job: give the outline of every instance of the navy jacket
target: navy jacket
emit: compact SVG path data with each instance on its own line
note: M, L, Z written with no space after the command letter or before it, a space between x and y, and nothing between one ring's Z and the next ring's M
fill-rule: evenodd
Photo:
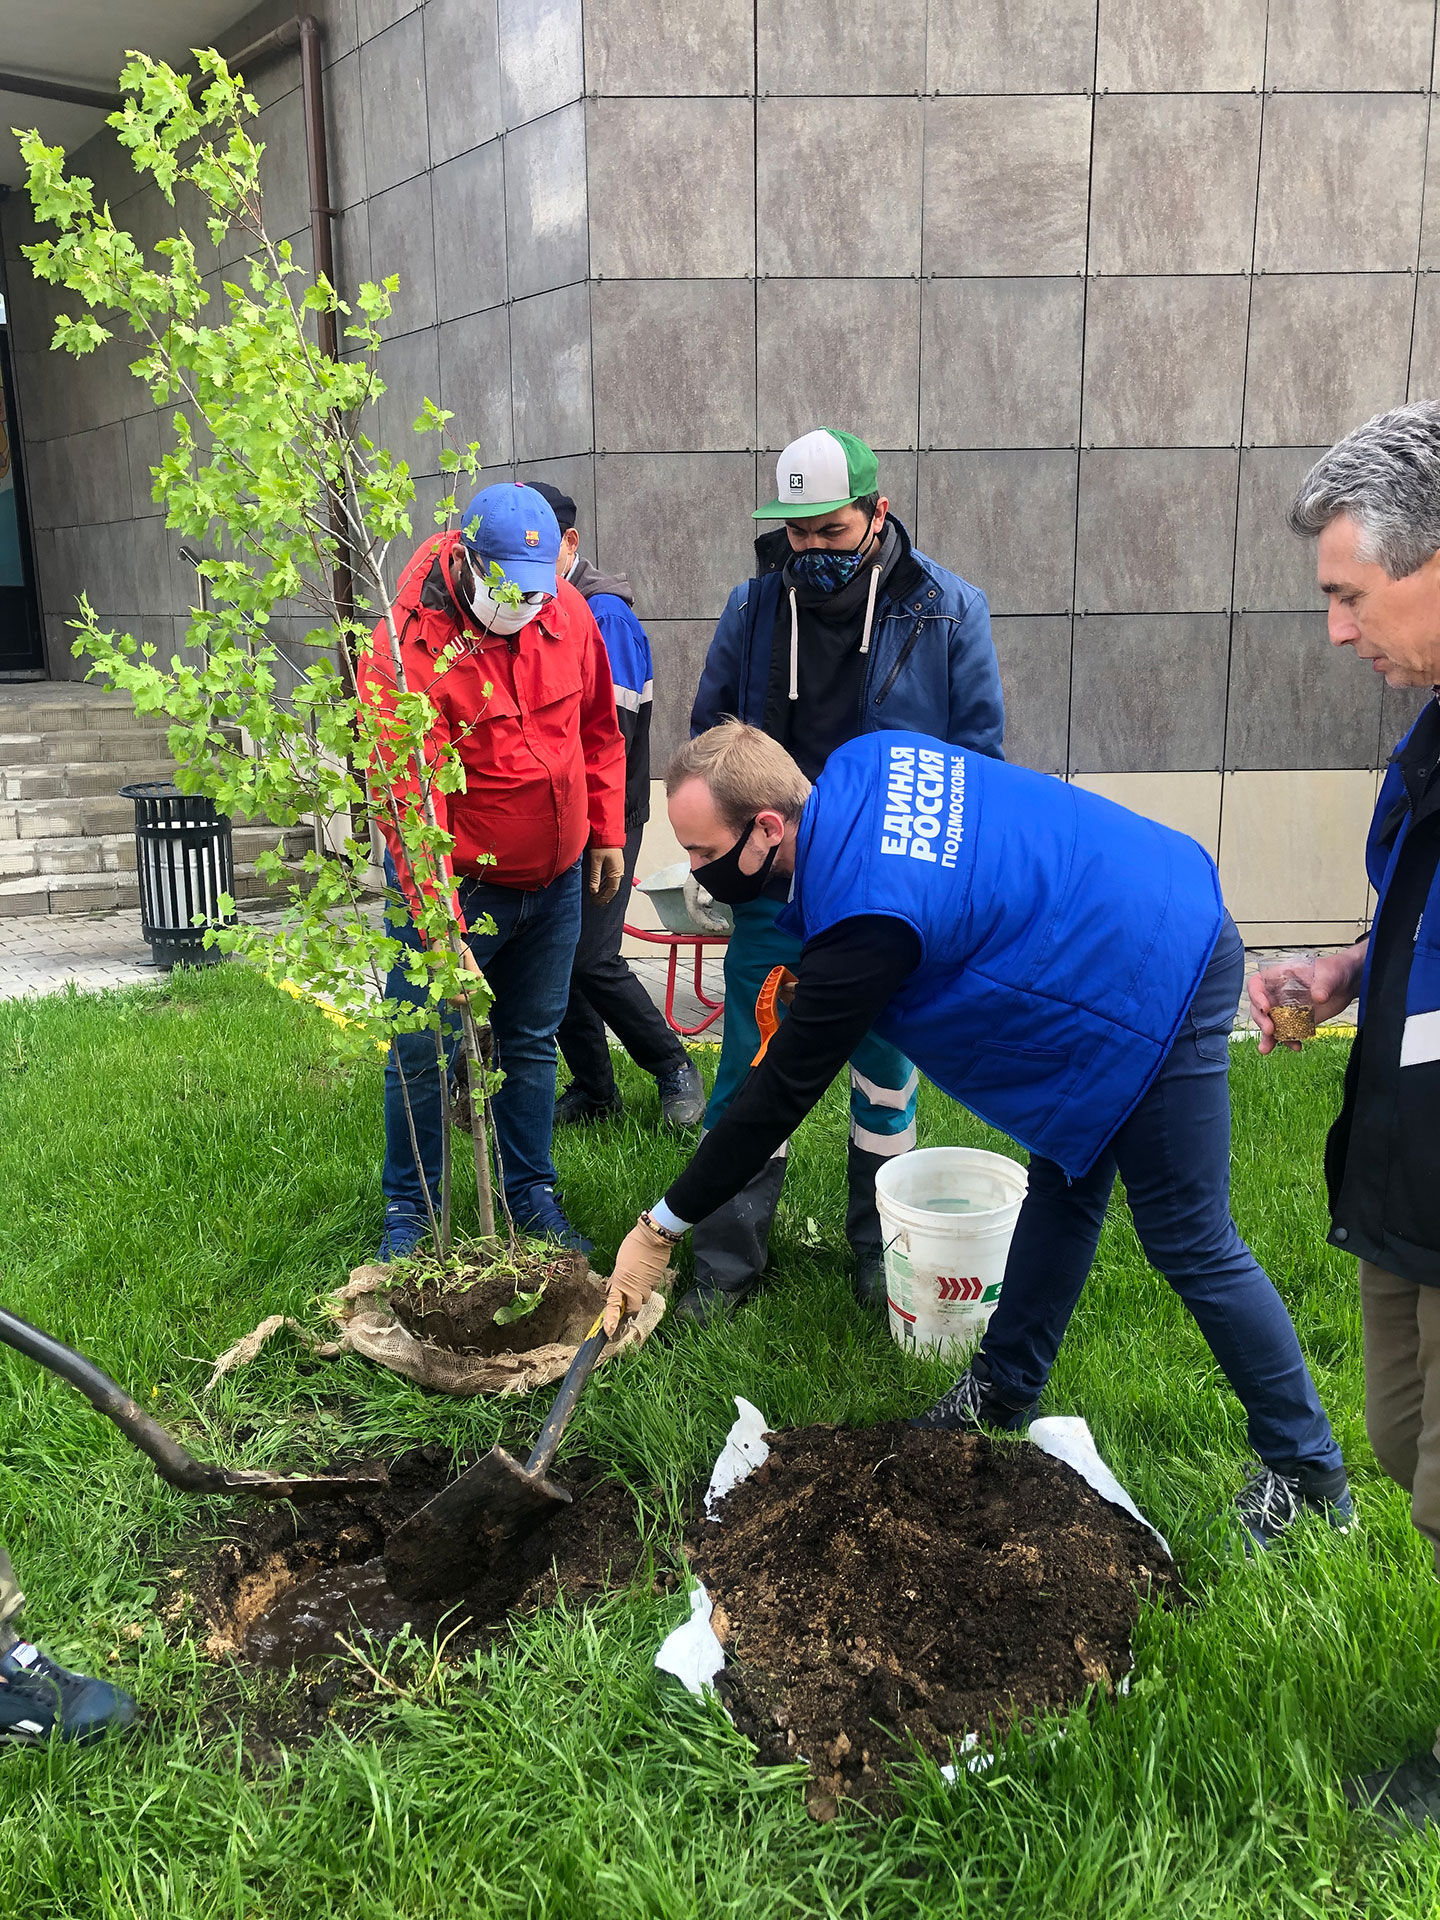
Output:
M1400 1067L1440 1062L1440 873L1438 869L1425 906L1413 933L1413 957L1408 977ZM1408 794L1401 762L1421 724L1434 728L1434 715L1428 706L1396 747L1378 795L1366 848L1367 874L1378 896L1371 926L1377 927L1395 874L1417 819ZM1359 999L1359 1019L1365 1022L1375 946L1373 937L1367 952ZM1424 808L1432 817L1437 808L1433 801ZM1433 765L1433 747L1427 767Z
M625 826L627 836L645 824L650 814L650 735L653 704L653 663L650 642L633 609L633 593L626 577L605 575L585 559L578 559L568 578L586 600L605 644L613 679L617 719L626 753Z
M1432 699L1396 749L1379 793L1367 846L1367 871L1378 896L1361 984L1359 1029L1347 1066L1343 1105L1327 1141L1326 1170L1332 1213L1331 1243L1417 1285L1440 1286L1440 990L1440 709Z
M915 549L904 526L891 516L904 547L882 589L877 605L857 733L892 730L921 732L1002 759L1003 703L986 599L981 591ZM773 637L788 539L783 527L755 541L761 572L732 590L709 649L691 716L692 736L732 716L759 727L763 722Z

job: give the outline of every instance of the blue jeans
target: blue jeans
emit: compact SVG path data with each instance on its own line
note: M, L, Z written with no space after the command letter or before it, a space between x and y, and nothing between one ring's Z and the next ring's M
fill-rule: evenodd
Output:
M1230 1212L1229 1037L1244 976L1244 945L1228 916L1183 1026L1149 1091L1082 1180L1069 1181L1054 1161L1031 1156L1028 1193L1016 1225L999 1302L980 1346L1002 1400L1020 1407L1038 1400L1090 1270L1117 1170L1146 1256L1186 1304L1247 1414L1250 1443L1264 1464L1281 1471L1335 1468L1342 1460L1283 1302L1237 1230Z
M555 1186L551 1144L556 1072L556 1032L567 1005L573 959L580 928L581 888L579 862L549 885L531 893L465 878L458 885L460 905L468 926L487 915L495 922L494 934L470 932L467 944L495 994L490 1016L497 1065L505 1077L493 1100L496 1146L503 1170L505 1198L516 1221L524 1225L535 1209L534 1189ZM388 1211L398 1207L424 1221L426 1184L438 1213L445 1124L448 1120L448 1090L441 1090L433 1033L426 1031L398 1036L387 1059L384 1099L386 1148L382 1185ZM408 914L390 908L387 929L409 947L421 944ZM386 997L415 1002L419 995L398 967L387 978ZM459 1022L447 1020L444 1035L447 1059L453 1068L461 1043ZM402 1068L410 1100L421 1163L417 1169L401 1085ZM391 886L399 884L388 854L384 865Z

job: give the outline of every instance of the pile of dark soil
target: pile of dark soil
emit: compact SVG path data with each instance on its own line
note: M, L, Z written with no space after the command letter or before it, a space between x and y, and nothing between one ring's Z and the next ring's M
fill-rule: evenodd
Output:
M338 1652L336 1633L357 1646L390 1640L407 1625L428 1639L441 1631L453 1656L460 1658L503 1633L509 1616L552 1604L560 1588L577 1599L631 1580L644 1554L634 1496L593 1461L566 1460L560 1476L576 1498L502 1558L470 1590L445 1603L405 1602L389 1588L384 1576L383 1553L387 1534L455 1476L448 1448L418 1447L390 1463L390 1486L343 1501L300 1508L262 1508L239 1516L187 1571L186 1584L208 1628L207 1653L277 1670L313 1667Z
M1093 1684L1109 1689L1132 1665L1130 1638L1141 1594L1178 1594L1178 1575L1152 1533L1096 1494L1078 1475L1037 1448L889 1423L862 1430L817 1426L772 1435L769 1461L725 1498L718 1523L697 1516L686 1532L686 1554L714 1600L716 1630L730 1662L717 1683L737 1725L756 1742L762 1764L808 1759L812 1770L811 1809L820 1819L833 1816L839 1794L882 1802L887 1792L886 1761L909 1758L904 1735L943 1763L969 1732L981 1734L1080 1700Z
M391 1290L387 1300L401 1322L415 1337L454 1352L488 1355L525 1352L553 1343L578 1345L604 1303L604 1287L591 1277L584 1257L524 1247L515 1264L519 1270L493 1273L477 1267L427 1278L423 1271ZM529 1314L499 1325L494 1315L513 1301L518 1290L527 1293L543 1288L543 1298Z

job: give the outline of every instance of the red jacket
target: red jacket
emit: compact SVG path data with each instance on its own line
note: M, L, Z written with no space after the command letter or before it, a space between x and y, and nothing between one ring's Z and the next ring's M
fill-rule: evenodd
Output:
M623 847L625 760L606 649L584 599L566 580L537 618L512 637L491 636L478 626L452 584L453 561L461 536L454 532L429 538L407 564L393 605L407 687L426 691L437 710L431 740L456 743L466 775L465 790L434 795L438 820L454 837L453 872L519 890L536 890L554 881L590 847ZM381 621L360 664L361 695L380 712L393 711L394 681L387 628ZM407 896L414 902L414 885L392 828L383 830ZM435 658L459 638L468 650L437 676Z

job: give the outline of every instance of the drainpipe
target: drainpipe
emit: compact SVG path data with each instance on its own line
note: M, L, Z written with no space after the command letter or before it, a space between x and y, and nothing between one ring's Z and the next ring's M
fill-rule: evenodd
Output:
M307 161L312 247L316 273L335 283L332 223L336 212L330 207L320 28L314 16L307 14L291 18L227 59L228 66L243 73L266 57L299 45L303 118ZM335 314L323 313L318 316L320 349L333 359L339 356Z
M312 14L293 17L226 59L230 68L243 74L260 60L298 46L300 55L303 123L306 150L313 262L317 278L323 276L332 287L336 284L333 242L334 209L330 205L320 26ZM337 559L331 580L336 604L343 618L354 617L354 577L347 557L348 537L341 501L332 493L330 504L330 525L337 544ZM339 357L336 316L332 311L317 314L317 334L320 350L333 361ZM328 850L324 826L317 812L312 822L316 854L323 858ZM354 681L355 670L347 638L339 649Z

